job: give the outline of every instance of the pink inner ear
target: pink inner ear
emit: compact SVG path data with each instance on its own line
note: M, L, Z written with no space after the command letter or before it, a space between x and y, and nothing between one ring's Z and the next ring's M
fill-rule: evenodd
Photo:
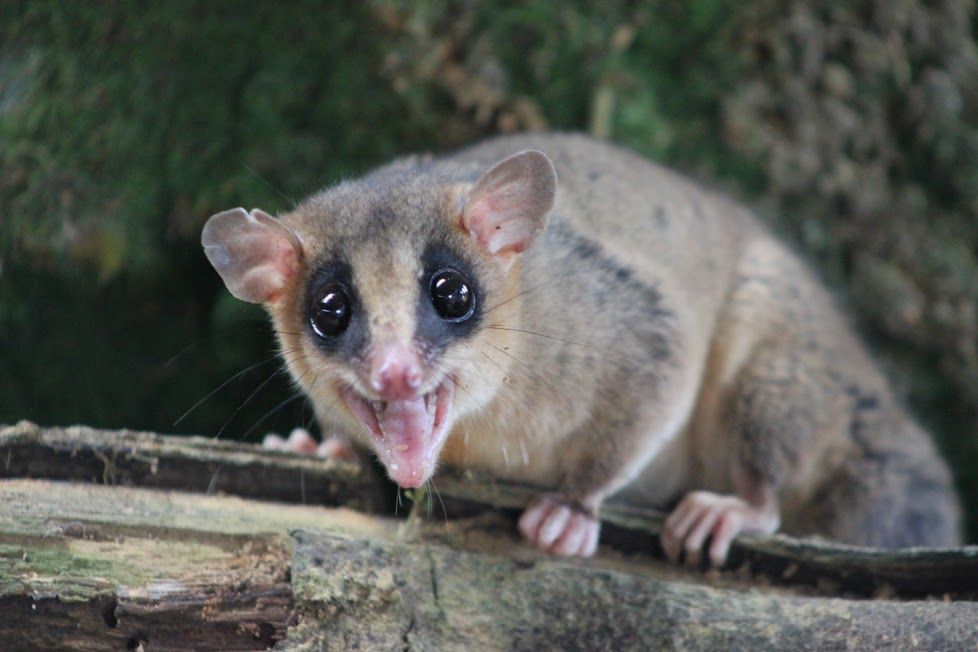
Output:
M508 206L504 201L496 202L489 200L481 202L472 207L469 219L469 229L478 242L489 254L494 255L508 249L516 253L522 252L533 238L532 224L520 219L521 207L517 201Z
M548 158L540 152L526 151L509 157L496 165L483 175L473 188L462 215L463 226L471 233L481 247L491 256L509 253L519 253L528 248L545 227L548 214L553 205L556 189L556 174Z
M239 208L214 215L209 219L202 234L202 241L207 257L222 277L230 292L242 300L257 303L274 303L300 268L301 246L295 234L273 217L257 209L249 213Z

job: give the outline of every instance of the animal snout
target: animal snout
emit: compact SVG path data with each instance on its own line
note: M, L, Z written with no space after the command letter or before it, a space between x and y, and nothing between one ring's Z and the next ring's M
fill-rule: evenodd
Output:
M381 400L389 401L410 399L416 397L423 380L423 375L418 357L409 347L402 345L392 345L385 348L375 356L370 379L372 389L380 395Z

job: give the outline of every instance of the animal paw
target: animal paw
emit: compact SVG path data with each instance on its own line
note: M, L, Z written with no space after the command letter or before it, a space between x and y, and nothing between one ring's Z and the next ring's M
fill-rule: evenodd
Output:
M592 556L596 550L600 531L600 522L595 516L572 504L558 496L546 494L537 497L524 511L519 521L519 529L525 538L539 548L560 556Z
M347 440L339 437L329 437L319 444L305 428L295 428L286 440L274 433L269 434L263 439L262 446L266 449L313 455L324 458L348 460L355 459L356 454Z
M358 459L355 451L348 440L342 437L335 436L324 439L318 446L316 450L316 455L324 458L351 461Z
M685 553L686 566L699 567L706 538L711 537L708 549L709 560L712 566L719 568L725 563L732 541L741 532L767 534L775 532L780 524L778 515L774 509L754 506L737 496L716 494L702 491L688 493L666 520L660 535L662 546L668 558L675 563L679 562L681 553Z

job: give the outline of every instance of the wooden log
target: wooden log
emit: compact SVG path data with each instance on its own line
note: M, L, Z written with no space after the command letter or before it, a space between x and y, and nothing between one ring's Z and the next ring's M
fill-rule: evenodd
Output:
M352 511L242 500L238 498L34 480L7 480L0 482L0 650L263 650L284 639L296 613L290 576L292 548L289 530L327 527L333 532L356 531L362 536L380 536L385 526Z
M396 502L369 468L356 463L317 459L200 437L177 437L127 431L100 431L82 427L45 429L26 422L0 430L0 477L27 477L75 480L214 493L227 493L245 497L352 507L390 513ZM790 538L786 536L754 537L744 535L735 540L727 567L779 584L816 586L826 594L912 598L946 596L957 599L978 599L978 545L946 550L928 549L884 551ZM508 510L512 516L526 505L539 489L499 482L471 473L444 472L435 483L448 515L468 514L489 508ZM603 543L621 551L648 556L661 556L657 538L664 516L657 511L612 504L602 508Z
M64 428L43 428L23 420L18 424L0 429L0 477L29 477L164 489L177 489L211 494L224 493L242 497L298 503L346 505L368 511L379 508L376 502L383 493L377 477L370 468L355 462L329 460L265 450L258 446L202 437L181 437L127 430L108 431L79 426Z
M557 649L725 650L904 649L940 650L973 649L978 631L978 604L827 599L748 590L732 590L663 579L544 557L530 559L463 552L446 547L411 545L393 541L365 541L301 532L294 534L293 584L301 622L289 632L289 649L520 650Z
M0 480L0 648L15 650L192 650L475 649L907 649L971 649L978 629L978 603L821 598L680 571L645 558L559 560L520 546L508 527L499 532L486 517L454 524L424 523L415 537L404 537L404 523L347 510L167 491L34 480Z
M948 597L973 600L978 599L978 546L945 549L925 548L894 550L871 549L823 541L803 540L780 534L768 536L740 535L733 543L726 567L783 584L801 584L818 587L829 594L848 594L869 597L877 595L896 597ZM661 512L612 503L602 507L601 516L603 523L602 542L626 552L662 556L658 536L666 515ZM532 488L497 482L470 474L448 475L438 478L439 493L452 499L491 505L495 508L522 509L538 491Z

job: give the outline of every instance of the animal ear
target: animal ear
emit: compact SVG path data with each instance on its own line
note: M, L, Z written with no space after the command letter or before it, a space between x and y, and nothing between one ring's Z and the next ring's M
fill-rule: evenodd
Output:
M297 236L277 219L257 208L248 213L241 207L216 214L209 218L202 231L201 241L208 259L221 276L231 294L240 299L254 303L274 303L299 271L302 257L302 248Z
M557 182L556 172L549 158L540 151L526 150L502 160L482 175L470 191L462 211L462 224L488 255L511 259L512 255L526 250L544 230L548 215L554 204Z

